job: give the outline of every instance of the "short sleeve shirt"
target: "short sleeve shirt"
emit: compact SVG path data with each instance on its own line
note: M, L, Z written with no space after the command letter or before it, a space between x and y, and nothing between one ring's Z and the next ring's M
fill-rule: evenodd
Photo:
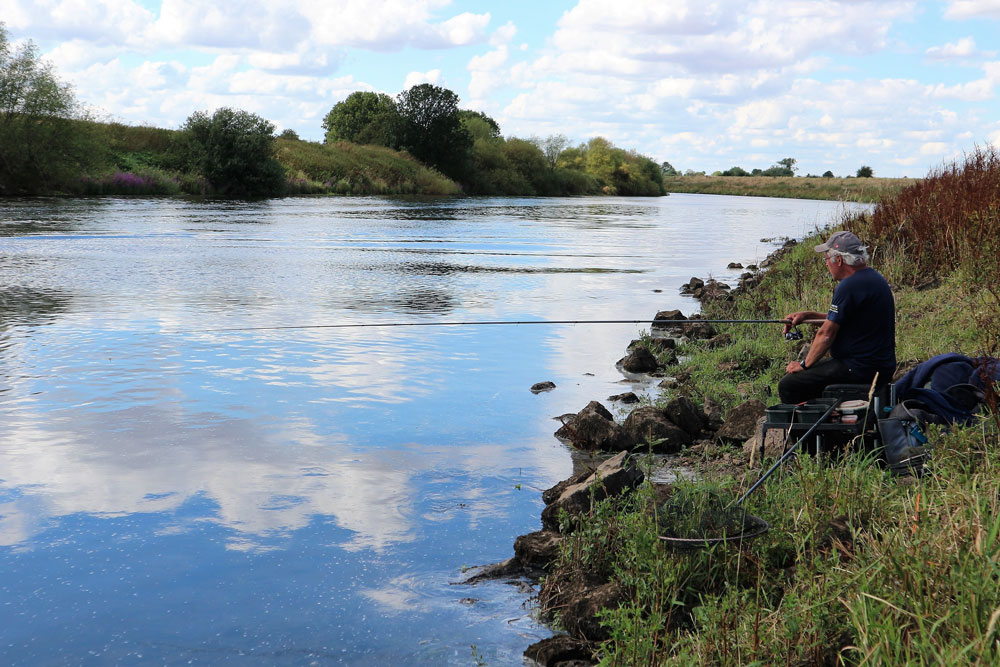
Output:
M835 290L827 318L840 326L830 351L832 357L843 362L853 371L865 374L893 369L896 363L895 352L895 316L894 299L889 285L882 275L868 266L841 280Z

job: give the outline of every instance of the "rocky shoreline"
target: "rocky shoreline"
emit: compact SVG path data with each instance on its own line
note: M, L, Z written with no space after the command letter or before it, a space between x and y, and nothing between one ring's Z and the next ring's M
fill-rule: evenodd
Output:
M653 320L650 338L632 341L616 366L624 373L663 377L659 387L678 392L665 406L639 405L619 424L601 402L594 400L577 413L556 418L563 423L554 435L576 450L609 456L600 465L577 473L543 492L542 529L515 539L513 558L480 569L462 583L472 584L491 579L525 579L542 583L538 596L541 619L551 623L557 614L563 633L528 646L524 657L543 667L580 667L596 664L593 651L608 636L596 617L601 610L618 607L626 593L616 582L584 572L573 578L556 578L549 574L560 554L560 544L576 525L572 518L590 513L595 502L631 491L646 480L633 453L652 453L672 456L671 461L680 466L697 462L701 474L745 474L759 445L759 430L766 406L759 400L746 401L723 416L720 407L707 400L702 410L684 393L689 374L679 363L675 350L683 341L698 340L708 348L731 343L727 334L720 334L698 314L687 319L679 310L657 312ZM718 281L693 278L681 288L682 293L701 301L717 299L731 300L757 286L764 271L797 244L789 239L760 264L742 274L736 289ZM621 406L641 402L632 392L607 397ZM654 483L655 497L660 501L671 494L670 484ZM540 383L530 389L535 392L553 390L553 383ZM707 450L721 450L708 461L705 455ZM782 443L768 443L770 450ZM744 268L734 262L729 268Z

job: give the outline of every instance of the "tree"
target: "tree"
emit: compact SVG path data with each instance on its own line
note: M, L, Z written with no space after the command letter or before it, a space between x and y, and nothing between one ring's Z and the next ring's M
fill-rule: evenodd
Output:
M500 128L494 119L482 112L467 110L459 110L458 115L463 127L470 135L474 141L480 139L491 140L495 141L501 138Z
M860 178L868 178L873 177L874 173L871 167L866 165L859 168L856 173L856 176Z
M739 166L735 166L721 173L722 176L737 176L742 177L751 175L748 172Z
M35 45L30 41L15 50L10 47L5 25L0 21L0 193L28 192L50 187L79 174L94 152L80 128L74 128L70 119L81 116L72 88L58 80L50 64L41 60Z
M783 167L793 174L798 169L794 165L796 164L797 160L793 158L790 157L777 161L776 165Z
M555 168L561 154L569 145L569 139L564 135L558 134L548 136L544 139L536 138L532 140L540 149L544 155L548 164L551 169Z
M833 178L834 176L833 172L829 170L826 170L822 175L823 178Z
M244 196L274 195L280 192L285 181L284 170L274 157L274 124L250 112L220 107L212 116L200 111L191 115L181 129L188 142L190 163L201 172L216 192Z
M386 130L395 125L393 117L397 115L395 100L386 94L363 91L356 91L334 106L323 119L322 126L326 132L324 142L346 141L356 143L373 143L389 146L394 138L387 135Z
M453 91L426 83L415 86L397 96L397 109L402 122L401 146L419 160L431 165L449 177L460 178L468 160L473 141L469 133L462 125L458 107L459 98Z
M280 133L279 137L283 139L294 140L298 141L300 138L296 131L290 128L287 128Z
M668 177L672 177L680 175L680 172L675 168L669 162L665 161L660 165L661 172L663 176Z

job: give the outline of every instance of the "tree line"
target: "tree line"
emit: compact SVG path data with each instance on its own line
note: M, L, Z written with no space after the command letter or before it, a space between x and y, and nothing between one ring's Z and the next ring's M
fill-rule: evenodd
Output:
M293 173L280 154L294 153L300 141L293 129L275 136L275 124L251 112L229 108L193 112L178 131L142 128L123 133L121 125L96 122L76 100L71 87L59 81L51 65L43 61L31 41L18 49L11 48L5 26L0 22L0 194L61 191L104 192L112 189L143 192L143 187L242 196L270 196L295 191L323 191L333 178L306 184L312 176L300 169ZM503 136L497 121L480 111L461 109L455 92L432 84L419 84L394 96L359 90L333 106L323 120L324 149L352 153L345 144L382 147L407 154L459 184L466 194L535 195L609 194L655 196L665 194L662 170L653 160L634 151L622 150L600 136L573 147L564 135L525 139ZM337 183L352 181L350 172Z

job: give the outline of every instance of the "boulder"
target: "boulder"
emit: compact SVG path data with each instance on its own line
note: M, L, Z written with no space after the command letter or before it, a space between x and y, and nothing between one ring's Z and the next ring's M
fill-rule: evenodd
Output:
M633 404L639 402L639 397L633 392L627 392L621 394L609 396L607 400L619 402L625 404Z
M593 641L602 641L609 638L607 629L602 626L597 617L598 612L608 609L616 609L626 601L625 591L620 583L614 581L586 590L582 595L571 598L560 617L561 623L572 636Z
M547 570L552 563L558 558L560 542L565 538L557 532L548 530L542 530L517 537L514 543L514 549L515 557L526 567L542 570Z
M764 442L764 457L778 457L784 453L786 445L786 433L784 429L773 428L766 431ZM744 443L743 452L749 456L749 464L752 468L760 463L760 442L761 432L766 418L762 417L756 422L753 436Z
M704 413L706 420L706 429L711 430L717 430L723 425L722 411L721 406L710 397L706 397L704 403Z
M558 531L559 515L563 509L572 516L591 510L591 502L620 494L639 485L645 477L627 452L621 452L603 463L592 473L580 482L566 486L557 498L544 509L541 516L543 528Z
M557 635L532 644L524 652L525 657L542 667L582 667L596 664L592 659L592 649L588 642L565 635Z
M706 420L703 414L690 399L684 396L679 396L668 402L663 411L669 420L690 435L697 437L706 424Z
M692 291L705 286L705 282L701 279L696 277L692 277L683 287Z
M759 400L754 399L746 402L732 409L726 416L724 423L717 433L720 439L743 442L751 438L754 434L758 420L765 415L766 406Z
M668 311L661 311L656 314L652 323L651 328L655 330L666 330L680 333L692 339L703 339L712 338L716 333L709 323L700 323L694 317L690 320L683 315L678 309ZM696 299L698 295L697 289L695 295Z
M625 357L618 362L622 369L631 373L648 373L656 370L659 365L655 355L646 346L637 346Z
M648 442L657 442L654 447L655 451L663 453L673 453L692 443L693 439L691 434L687 432L669 419L664 411L654 406L641 406L630 413L623 425L626 436L640 448Z
M742 264L738 262L732 262L728 264L727 268L730 269L740 269L744 268Z
M629 448L630 443L624 433L621 426L614 421L611 413L598 402L592 401L581 412L567 420L555 433L556 437L569 442L574 447L586 450L617 451Z
M550 381L545 381L534 384L530 389L531 392L536 394L538 393L550 391L556 387L555 383Z
M731 335L727 333L722 333L711 338L707 341L706 346L709 349L714 349L732 344L732 339Z

